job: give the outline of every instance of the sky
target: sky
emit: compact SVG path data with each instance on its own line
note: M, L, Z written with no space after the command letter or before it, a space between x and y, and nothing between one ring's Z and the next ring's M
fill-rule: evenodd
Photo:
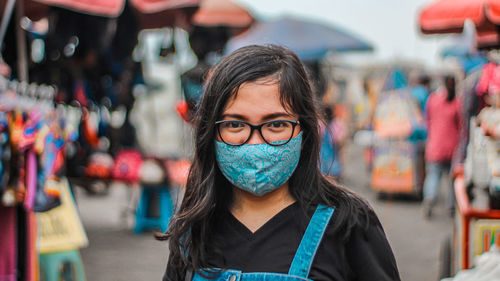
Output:
M438 55L439 49L446 45L446 36L432 35L422 35L418 29L418 11L433 0L301 0L233 0L247 7L254 17L261 18L273 18L284 14L297 16L303 18L319 21L339 27L364 39L375 47L375 52L368 57L376 61L390 61L394 59L418 60L429 66L439 65L441 61Z

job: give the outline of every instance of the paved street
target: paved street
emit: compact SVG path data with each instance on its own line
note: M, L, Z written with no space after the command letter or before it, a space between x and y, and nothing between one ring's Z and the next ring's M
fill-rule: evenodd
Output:
M127 223L122 218L121 212L126 209L126 203L131 192L130 188L117 185L110 188L109 196L100 197L90 196L78 189L77 196L82 219L90 241L89 247L81 250L88 281L119 281L160 280L164 270L168 251L166 242L155 241L151 233L137 235L127 228ZM378 201L374 193L368 186L368 177L363 162L361 149L353 145L346 150L345 184L367 199L373 207L381 219L397 260L402 279L408 281L437 280L439 261L438 263L439 246L444 237L451 232L451 219L445 215L444 209L437 208L435 217L430 221L423 221L420 210L420 203L411 200L393 199Z

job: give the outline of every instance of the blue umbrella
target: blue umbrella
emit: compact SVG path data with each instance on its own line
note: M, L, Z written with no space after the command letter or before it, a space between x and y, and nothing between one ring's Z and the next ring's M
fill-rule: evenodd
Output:
M257 45L274 44L286 47L294 51L303 60L315 60L320 59L325 56L328 51L335 51L339 52L352 51L372 51L373 47L364 41L342 30L332 26L326 26L322 24L305 20L288 17L283 17L276 20L255 23L248 31L238 36L231 38L226 45L225 54L231 53L235 50L248 45Z

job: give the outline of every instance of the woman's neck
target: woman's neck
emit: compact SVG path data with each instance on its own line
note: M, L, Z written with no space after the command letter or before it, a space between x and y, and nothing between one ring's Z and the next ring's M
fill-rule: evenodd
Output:
M230 207L231 213L253 233L257 230L273 217L285 208L294 203L295 199L291 195L288 188L288 183L279 188L262 196L257 196L242 190L236 187L233 187L233 201Z

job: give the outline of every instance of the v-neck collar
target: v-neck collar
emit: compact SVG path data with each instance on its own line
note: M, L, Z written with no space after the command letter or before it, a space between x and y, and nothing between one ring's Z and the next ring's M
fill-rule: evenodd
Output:
M252 240L252 239L273 226L277 222L282 220L289 216L289 213L294 211L298 205L298 200L286 207L273 216L254 232L253 232L244 224L239 220L227 209L226 214L228 219L227 224L231 227L239 234L243 237L248 240Z

